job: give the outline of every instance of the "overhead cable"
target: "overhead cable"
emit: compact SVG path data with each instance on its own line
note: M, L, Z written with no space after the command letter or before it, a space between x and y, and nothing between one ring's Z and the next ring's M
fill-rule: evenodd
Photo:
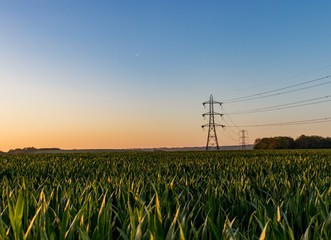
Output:
M229 99L222 102L225 103L234 103L257 99L274 96L280 95L293 92L311 88L329 84L331 83L331 81L329 81L304 87L300 88L296 88L294 87L296 87L324 80L331 77L331 75L326 76L311 80L296 84L276 89L259 93L237 98ZM295 89L284 91L282 90L290 89L295 88Z
M224 108L223 104L221 107L222 107L225 117L226 115L228 119L229 117L229 120L234 124L234 128L235 126L239 131L240 129L234 122L227 112Z
M329 95L327 96L319 97L295 102L284 104L275 105L267 107L252 109L235 112L231 112L227 114L231 115L235 115L248 114L262 112L272 111L286 109L300 107L304 106L313 105L321 103L330 102L331 100L331 99L319 101L316 100L326 99L331 97L331 95Z
M271 123L265 124L248 125L242 126L238 126L241 127L246 127L244 128L253 127L260 127L277 126L283 126L294 125L311 124L320 123L331 122L331 117L324 117L326 118L321 118L305 120L298 121L286 122Z

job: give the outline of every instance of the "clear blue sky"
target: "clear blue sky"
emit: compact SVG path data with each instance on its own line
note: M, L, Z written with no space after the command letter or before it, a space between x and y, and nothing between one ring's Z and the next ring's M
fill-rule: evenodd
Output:
M0 129L0 150L20 147L107 148L155 147L166 146L200 146L205 144L207 132L203 132L199 125L206 123L200 115L206 111L200 103L207 100L210 94L220 101L270 90L331 74L331 2L327 1L87 1L34 1L2 0L0 4L0 106L1 110ZM275 122L331 117L330 102L306 107L246 115L234 115L230 118L237 126ZM331 83L296 93L242 103L223 105L227 112L232 112L288 103L331 94ZM331 136L330 123L286 127L248 128L251 143L258 137L284 135L295 137L301 134ZM221 145L236 144L238 128L219 130ZM233 126L231 121L225 117L226 122Z

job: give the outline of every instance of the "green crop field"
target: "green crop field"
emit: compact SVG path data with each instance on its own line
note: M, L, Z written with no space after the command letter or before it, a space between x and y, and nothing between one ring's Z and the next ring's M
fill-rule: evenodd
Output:
M68 154L0 155L0 239L331 239L331 150L307 150L305 151L235 151L213 152L157 152L153 153L131 152L124 153Z

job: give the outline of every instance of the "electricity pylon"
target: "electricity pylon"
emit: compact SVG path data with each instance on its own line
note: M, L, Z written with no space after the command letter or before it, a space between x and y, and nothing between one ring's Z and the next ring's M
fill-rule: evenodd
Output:
M248 132L245 130L241 130L240 133L240 137L242 148L242 150L246 150L246 139L248 139Z
M208 127L208 134L206 148L207 151L210 147L212 145L216 146L217 150L219 150L219 147L218 140L216 132L216 127L224 127L224 125L219 124L215 123L215 115L223 116L223 114L215 112L214 109L214 104L219 104L221 107L222 103L220 102L214 101L212 95L210 95L210 97L209 101L203 102L203 104L204 106L209 105L209 112L202 114L202 115L204 118L207 114L209 117L209 123L201 126L203 128Z

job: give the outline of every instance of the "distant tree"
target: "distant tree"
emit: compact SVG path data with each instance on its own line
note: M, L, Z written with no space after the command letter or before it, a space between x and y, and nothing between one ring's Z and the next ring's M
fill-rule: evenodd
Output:
M323 144L323 148L331 148L331 138L329 137L325 138L324 138L322 142L323 142L322 146Z
M273 141L272 138L259 138L261 139L256 139L254 145L253 149L270 149L270 146L271 148L273 144L272 141Z
M275 137L273 142L274 144L273 149L292 149L296 147L296 144L293 138L289 137Z
M328 140L320 136L308 136L302 135L295 140L297 141L295 141L298 147L298 148L305 149L310 149L323 148L327 148L327 142Z
M12 149L7 152L10 154L23 154L32 153L36 151L37 149L33 147L26 147L28 148L24 148L22 149L18 148L13 150Z
M28 147L21 149L22 148L12 149L7 152L10 154L25 154L38 153L42 153L46 151L46 152L48 151L52 152L53 151L58 151L62 149L58 148L39 148L39 149L32 147Z
M255 140L254 144L253 149L269 149L270 141L271 143L271 138L259 138Z
M302 135L295 140L290 137L285 137L279 136L281 137L264 138L260 139L260 138L256 139L254 145L253 149L291 149L295 148L302 149L308 149L327 148L331 148L331 139L330 137L324 138L320 136L308 136Z
M296 144L293 138L289 137L285 137L279 136L277 137L268 138L256 139L255 141L253 149L292 149L296 147Z

